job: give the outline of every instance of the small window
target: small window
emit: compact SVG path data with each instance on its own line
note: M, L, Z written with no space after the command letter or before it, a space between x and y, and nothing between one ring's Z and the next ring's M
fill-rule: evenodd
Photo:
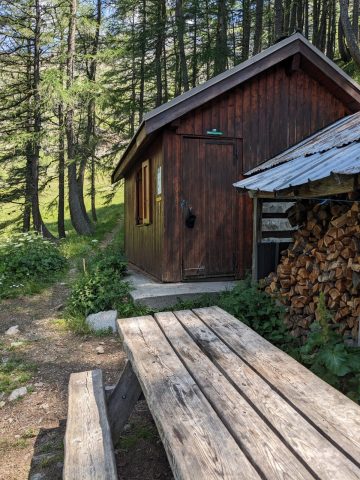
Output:
M149 224L150 222L150 161L146 159L141 165L139 169L136 174L136 222L138 225Z

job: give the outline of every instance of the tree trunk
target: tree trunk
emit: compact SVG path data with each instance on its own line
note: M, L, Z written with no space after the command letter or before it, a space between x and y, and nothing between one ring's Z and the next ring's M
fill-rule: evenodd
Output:
M334 57L335 51L336 29L336 0L330 0L329 9L329 25L327 37L326 55L331 59L335 58Z
M242 61L248 60L249 56L250 44L251 22L250 8L251 4L250 0L243 0L243 20L242 29L243 33L242 38L242 53L241 57Z
M66 235L65 230L65 223L64 219L65 207L65 150L64 127L64 110L63 103L61 100L58 109L58 127L59 131L58 146L59 151L58 152L58 219L57 223L58 231L59 238L65 238Z
M256 0L255 26L254 39L254 43L253 54L256 54L260 52L262 47L262 40L263 18L263 12L264 0Z
M40 0L35 0L35 26L33 42L33 97L34 101L33 114L34 136L31 148L31 170L32 190L31 194L32 200L32 213L34 229L45 237L50 238L54 238L43 222L40 211L39 198L39 170L40 148L40 138L42 126L40 87L40 37L41 33L40 28L41 17Z
M326 47L326 43L327 21L329 4L329 0L323 0L322 5L322 9L320 21L320 25L318 37L318 48L322 51L324 52Z
M176 26L177 38L179 54L180 72L181 83L184 91L189 91L189 81L187 65L186 61L185 46L184 42L185 30L185 23L183 13L183 4L182 0L176 0L175 10Z
M197 68L198 70L197 63L198 60L197 55L197 0L196 0L194 6L194 14L193 16L194 20L193 27L193 41L192 62L192 76L191 74L192 82L192 88L196 87L197 81Z
M282 35L280 36L284 36L289 34L290 19L291 11L291 0L285 0L281 3L283 3L282 12ZM271 1L268 2L271 4ZM275 9L275 5L274 3L274 7Z
M356 64L360 67L360 49L351 24L348 13L348 0L340 0L340 16L341 22L346 40L348 48L352 57Z
M226 5L226 0L218 0L217 24L216 35L215 55L214 64L214 74L216 75L226 70L227 64L228 55L227 40L227 21L228 13Z
M282 0L274 0L275 20L275 41L282 37L283 35L283 13Z
M359 14L360 0L353 0L353 8L352 25L356 41L359 42Z
M96 201L96 183L95 185L96 177L96 171L95 156L93 155L91 159L91 187L90 191L91 201L91 207L92 221L97 222Z
M163 47L165 40L165 21L166 8L164 0L161 0L160 6L160 11L156 13L158 13L158 19L156 28L157 30L156 34L155 53L155 61L156 83L156 107L161 105L163 102L163 94L162 71L162 59Z
M309 0L305 0L304 5L304 33L306 38L309 39Z
M140 80L139 103L139 122L141 123L143 118L144 112L144 103L145 81L145 66L146 46L147 36L146 31L147 25L146 4L146 0L142 0L141 21L141 48L140 71Z
M292 0L291 4L290 17L289 29L288 32L290 35L294 33L296 29L297 21L297 20L298 0Z
M67 107L65 123L66 127L68 162L68 174L69 202L70 214L72 223L77 233L81 235L87 235L91 234L91 228L87 220L84 216L78 188L76 159L74 141L74 128L73 124L74 118L74 109L70 101ZM67 57L67 91L71 90L73 84L74 72L75 42L77 5L77 0L70 0L70 12Z
M316 47L318 44L319 25L320 17L320 9L321 3L320 5L320 0L314 0L313 5L313 29L312 42Z
M341 20L339 17L338 26L338 47L341 60L345 63L347 63L351 60L351 56L345 42L344 33Z

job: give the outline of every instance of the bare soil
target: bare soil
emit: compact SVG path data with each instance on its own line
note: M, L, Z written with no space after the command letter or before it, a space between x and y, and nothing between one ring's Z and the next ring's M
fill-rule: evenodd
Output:
M58 321L61 316L61 311L68 295L68 286L61 281L38 295L7 300L0 304L0 362L10 358L21 358L25 363L34 365L33 377L26 385L29 391L23 398L11 402L7 401L7 394L0 399L6 403L0 410L0 480L45 479L57 480L62 478L63 459L63 439L66 425L68 380L71 373L96 368L102 368L106 384L115 384L123 365L125 358L119 338L115 336L78 336L64 329ZM145 401L139 401L118 445L116 451L119 479L124 480L151 479L169 479L173 478L160 440L154 423ZM3 334L12 325L18 325L20 332L15 338ZM100 343L106 352L100 355L95 352ZM23 345L10 347L12 342L24 341Z

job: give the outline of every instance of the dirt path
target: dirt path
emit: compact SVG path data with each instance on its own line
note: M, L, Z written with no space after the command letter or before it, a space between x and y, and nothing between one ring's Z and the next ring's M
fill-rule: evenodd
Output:
M32 376L26 384L28 392L23 398L10 402L7 395L0 396L0 401L5 402L0 411L0 480L47 479L62 479L63 453L63 439L66 420L67 400L67 386L70 373L95 368L102 368L106 384L114 384L124 363L124 354L117 336L98 337L94 336L77 336L65 330L58 321L61 316L61 307L65 302L68 295L68 285L61 281L38 295L4 301L0 305L0 359L2 363L18 359L27 367L33 365ZM163 449L145 402L138 402L136 410L129 423L116 451L119 470L119 478L124 480L151 479L168 479L172 478ZM12 337L3 334L7 329L15 325L19 326L19 335ZM100 355L95 352L100 343L106 352Z

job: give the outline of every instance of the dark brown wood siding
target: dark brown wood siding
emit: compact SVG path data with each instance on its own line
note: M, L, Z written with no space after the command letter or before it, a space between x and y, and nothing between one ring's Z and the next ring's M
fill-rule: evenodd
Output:
M162 277L162 266L163 224L163 196L160 201L156 199L156 181L157 167L163 165L163 159L162 138L160 134L155 142L149 147L145 155L139 159L134 167L125 180L125 251L128 260L147 272L161 279ZM150 193L151 197L150 205L151 209L151 223L148 225L136 225L136 172L142 162L149 159L150 161L151 189Z
M242 173L246 172L275 155L300 141L311 134L350 113L345 105L325 87L303 70L294 71L289 75L288 65L278 65L187 114L164 131L164 183L166 208L164 220L163 281L180 281L182 277L183 221L181 209L182 147L183 136L206 136L207 131L215 128L223 132L223 139L242 139ZM252 203L248 196L238 194L238 219L237 276L241 277L251 269L252 247ZM234 177L234 182L240 179Z

